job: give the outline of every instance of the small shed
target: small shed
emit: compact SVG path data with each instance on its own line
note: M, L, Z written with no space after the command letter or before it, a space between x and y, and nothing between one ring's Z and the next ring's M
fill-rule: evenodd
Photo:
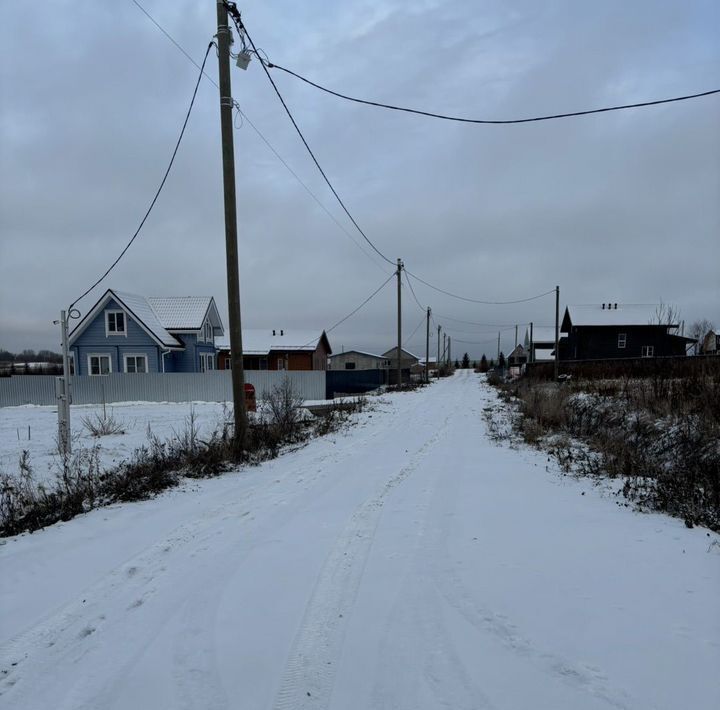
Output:
M334 370L364 370L387 369L390 364L388 359L384 356L364 351L354 350L350 350L331 355L329 359L329 369Z

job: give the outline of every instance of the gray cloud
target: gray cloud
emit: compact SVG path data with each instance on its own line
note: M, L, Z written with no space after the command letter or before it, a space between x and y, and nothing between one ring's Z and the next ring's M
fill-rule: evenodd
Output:
M543 292L560 283L564 302L674 302L688 321L705 316L720 322L720 100L712 98L651 109L524 126L464 126L344 104L276 72L274 76L326 171L367 233L390 258L402 257L411 270L442 287L474 297L500 301ZM21 3L3 3L0 43L1 139L0 347L57 347L58 336L51 323L62 303L68 303L107 267L134 230L163 174L198 72L132 3L54 2L28 26ZM241 9L256 42L275 60L332 87L369 98L457 114L499 118L577 109L714 88L720 75L720 9L715 2L549 3L464 2L249 3ZM246 124L236 131L243 321L253 327L330 327L382 283L389 268L368 257L332 222ZM165 190L143 233L113 274L81 305L85 310L108 285L145 294L212 294L226 313L224 244L217 89L204 79L183 145ZM247 72L233 71L234 93L245 112L340 222L347 222L310 162L255 61ZM334 348L386 349L394 340L394 289L390 286L330 336ZM147 8L198 61L214 31L214 2L145 0ZM551 323L554 311L552 296L523 305L497 307L463 304L417 285L417 296L440 314L486 323ZM456 340L493 341L489 329L445 321ZM408 336L423 314L406 292L405 332ZM456 344L453 354L493 352L493 347ZM422 327L409 346L423 347ZM207 73L216 75L216 59L211 52ZM505 351L513 336L512 329L502 337Z

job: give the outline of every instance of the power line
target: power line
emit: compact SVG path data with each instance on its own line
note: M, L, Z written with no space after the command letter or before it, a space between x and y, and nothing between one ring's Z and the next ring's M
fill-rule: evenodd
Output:
M331 332L340 325L354 315L361 309L390 282L391 279L395 278L396 274L392 273L379 287L358 306L352 311L329 328L324 330L326 334ZM315 341L311 341L302 346L303 347L311 344Z
M405 272L405 280L408 285L413 298L416 304L417 304L421 311L425 312L427 310L422 305L419 300L415 292L411 282L409 278Z
M497 324L483 323L472 321L460 319L441 314L437 314L439 318L465 324L483 327L498 328L514 327L515 324Z
M124 248L103 275L98 279L86 290L79 297L75 299L69 307L67 311L72 311L74 305L83 298L102 282L122 258L136 239L154 207L162 191L171 170L185 132L192 110L202 76L204 72L204 67L211 47L215 45L212 40L208 45L205 53L196 84L195 85L190 103L179 135L166 170L158 188L147 210L135 232Z
M403 344L405 346L408 344L422 324L425 322L426 316L425 314L418 323L414 330L412 332L405 340Z
M454 327L444 326L444 330L450 333L456 333L468 335L479 336L495 334L499 332L507 332L513 330L517 326L513 325L509 325L492 330L476 331L461 330Z
M375 260L372 255L364 250L360 244L340 221L336 218L285 160L248 116L235 100L235 105L242 118L248 123L253 130L288 171L310 196L328 216L369 259L384 271L380 263ZM202 68L191 56L159 22L136 0L131 0L143 13L170 41L187 59L199 69ZM212 76L203 71L203 75L217 88L219 88L217 83Z
M470 298L453 293L436 286L419 277L405 268L405 273L414 278L421 283L434 290L443 294L463 301L485 305L507 305L527 302L541 298L555 292L555 288L546 292L525 298L505 301L490 301Z
M425 111L357 98L330 89L310 80L294 71L267 61L267 67L277 69L290 75L317 89L334 96L351 102L443 120L472 124L483 124L502 125L538 122L573 117L667 104L705 97L715 94L720 93L720 88L699 93L656 100L640 102L572 112L551 114L531 117L499 120L477 119L467 118Z
M496 341L496 339L485 341L469 341L463 340L453 337L452 342L455 342L470 345L483 345L494 344Z
M364 239L379 256L388 263L395 266L394 262L382 253L364 232L348 209L329 179L314 154L269 72L265 62L260 58L260 63L266 75L306 149L326 183L349 219ZM227 7L239 33L244 33L251 45L255 54L259 57L257 48L241 19L240 14L234 4L225 2Z

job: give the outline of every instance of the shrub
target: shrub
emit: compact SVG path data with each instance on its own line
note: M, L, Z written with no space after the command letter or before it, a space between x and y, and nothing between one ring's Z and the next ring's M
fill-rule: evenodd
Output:
M93 416L84 417L81 421L92 437L99 437L111 435L118 435L125 434L126 432L123 424L116 420L112 414L108 415L103 408L103 414L95 413Z
M657 373L653 377L574 381L561 384L522 380L513 384L497 383L501 395L514 401L520 415L515 421L516 429L528 443L548 447L563 465L580 473L624 478L623 495L641 507L661 510L682 518L690 526L698 524L720 531L720 373L708 369L701 375L697 369L694 374L679 378ZM566 436L549 438L558 433L578 438L588 446L579 448Z

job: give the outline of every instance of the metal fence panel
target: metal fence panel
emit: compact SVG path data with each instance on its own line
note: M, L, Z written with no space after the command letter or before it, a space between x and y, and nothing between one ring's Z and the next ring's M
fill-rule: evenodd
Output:
M368 370L330 370L327 372L326 387L326 399L332 399L335 394L352 394L363 393L375 389L388 383L388 370L382 369L370 369Z
M231 373L227 370L203 373L157 373L135 374L118 373L100 377L71 377L72 404L88 404L136 401L170 402L209 401L215 402L232 401ZM296 389L305 400L321 400L325 398L326 371L245 371L246 382L254 385L258 399L286 378L290 379ZM30 404L39 405L56 405L54 376L33 376L14 376L0 379L0 407Z

